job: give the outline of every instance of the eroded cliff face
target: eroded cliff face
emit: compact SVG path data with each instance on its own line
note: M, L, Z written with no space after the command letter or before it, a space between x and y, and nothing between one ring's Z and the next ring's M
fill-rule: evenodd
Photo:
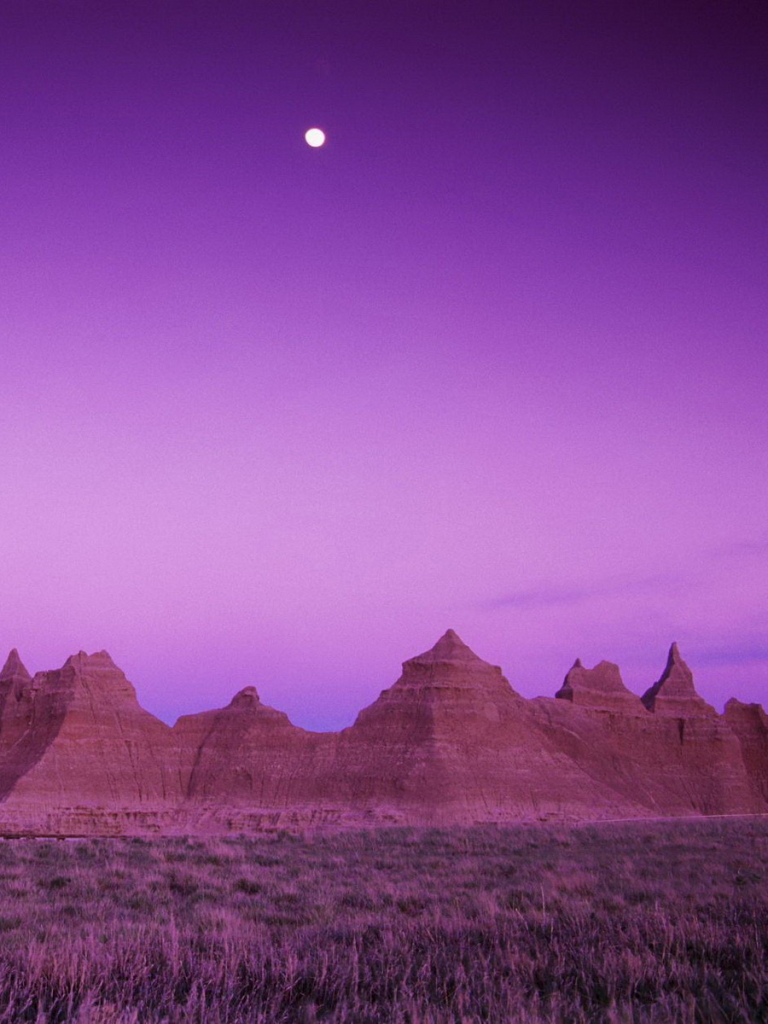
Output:
M338 733L312 733L293 725L285 714L263 704L254 686L241 690L225 708L182 717L172 729L139 707L134 688L105 652L71 656L60 670L30 675L14 650L0 673L0 833L85 834L209 831L399 823L426 824L768 812L768 720L761 707L730 701L723 718L696 693L692 675L674 644L661 677L641 699L625 688L618 667L605 661L590 670L577 661L554 698L523 699L496 667L482 660L450 629L430 650L404 662L401 677L359 716L353 726Z
M182 797L181 778L174 755L172 729L139 706L134 689L106 652L89 655L82 652L69 658L60 670L37 673L32 679L23 667L10 660L0 679L0 792L6 810L19 803L53 808L77 803L113 808L163 805L176 806Z
M0 800L5 800L15 787L41 759L60 729L65 714L66 698L64 694L48 689L41 693L44 672L34 681L14 648L10 653L0 675Z
M639 699L625 689L617 666L604 662L591 671L577 664L569 673L556 699L536 698L532 703L549 736L595 778L600 778L643 807L646 814L662 815L760 813L768 809L757 797L737 738L728 724L695 690L692 673L673 643L662 677Z
M285 714L262 703L255 687L249 686L239 692L225 709L180 718L173 730L180 750L185 753L190 771L184 771L184 794L188 805L215 804L237 808L248 807L281 811L309 805L323 797L316 784L318 773L332 755L337 735L312 733L293 725Z
M555 698L567 700L578 706L604 711L635 716L642 714L644 709L639 698L626 688L617 665L603 660L592 669L585 668L578 658L564 679L562 687L556 692Z
M725 705L725 720L739 740L743 760L755 790L764 801L768 802L768 717L760 704L754 703L744 703L732 697Z
M600 780L590 780L582 769L540 729L527 701L514 691L498 667L483 661L450 629L431 650L405 662L399 680L359 715L354 725L340 734L334 784L354 806L369 808L387 806L408 820L425 822L522 820L579 815L588 799L595 817L616 816L631 807Z

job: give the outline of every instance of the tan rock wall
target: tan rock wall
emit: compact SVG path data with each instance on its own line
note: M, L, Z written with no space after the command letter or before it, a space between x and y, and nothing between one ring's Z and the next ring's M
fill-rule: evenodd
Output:
M182 717L172 729L139 707L133 687L105 653L72 656L60 670L30 676L14 651L0 674L0 834L120 834L399 824L433 824L768 812L768 721L760 706L730 702L724 719L697 695L691 674L674 645L663 675L641 700L625 688L617 666L604 662L590 670L577 662L555 698L522 699L497 668L477 657L451 630L430 650L405 662L399 679L359 715L353 726L338 733L312 733L294 726L284 714L263 704L253 686L244 689L223 709Z

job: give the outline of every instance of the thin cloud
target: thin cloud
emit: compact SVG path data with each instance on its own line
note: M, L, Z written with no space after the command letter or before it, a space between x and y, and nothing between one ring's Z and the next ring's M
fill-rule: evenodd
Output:
M668 590L674 586L677 590L684 582L681 577L668 574L658 574L638 579L614 579L598 581L591 585L579 587L543 586L505 594L490 600L483 606L495 609L506 608L531 609L572 605L596 599L626 595L642 594L663 587Z
M718 557L726 559L735 557L739 558L745 556L768 555L768 536L753 538L749 538L733 542L716 548L711 552Z
M539 586L513 591L490 599L482 606L491 609L509 608L521 610L571 606L603 598L648 594L661 587L668 593L673 590L677 592L695 585L701 585L718 565L743 561L746 557L751 561L768 557L768 535L763 535L709 548L701 552L687 572L683 570L656 574L635 579L627 578L605 578L591 584L568 586L545 583Z
M523 609L548 607L556 605L566 605L575 604L587 599L592 595L587 590L581 589L570 590L552 587L507 594L493 599L486 603L485 607L496 608L519 608Z
M742 665L758 663L768 663L768 646L762 638L756 640L753 636L745 636L742 641L730 640L721 644L704 644L696 653L696 659L699 664L708 666L731 665Z
M701 665L742 665L758 663L768 663L768 647L761 648L751 648L743 650L718 649L697 653L697 660Z

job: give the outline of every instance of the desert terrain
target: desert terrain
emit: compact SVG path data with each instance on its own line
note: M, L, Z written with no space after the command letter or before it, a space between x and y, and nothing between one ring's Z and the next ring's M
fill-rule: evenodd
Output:
M297 727L247 686L224 708L181 717L172 728L140 707L133 686L106 653L73 655L61 669L31 675L13 650L0 678L0 1024L436 1024L513 1021L531 1024L754 1022L768 1018L768 725L762 707L730 700L722 716L697 693L691 671L674 643L662 672L641 697L628 691L615 664L573 665L554 696L528 700L449 629L427 652L404 661L401 677L340 733L312 733Z
M641 697L626 689L617 666L605 661L590 669L577 660L553 697L522 698L497 667L479 657L450 629L429 650L405 661L399 679L340 732L312 733L292 724L285 714L264 704L254 686L242 688L224 708L183 716L171 727L141 708L133 686L105 652L72 655L61 669L30 674L14 649L0 674L0 836L172 835L257 833L265 830L454 825L768 813L768 718L760 705L730 700L722 716L697 693L691 671L674 643L659 677Z

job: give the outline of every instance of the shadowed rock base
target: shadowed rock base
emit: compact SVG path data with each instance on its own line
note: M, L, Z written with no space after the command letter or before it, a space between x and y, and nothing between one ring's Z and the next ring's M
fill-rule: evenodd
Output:
M523 699L496 668L481 659L450 629L432 649L405 662L399 680L359 715L354 725L337 733L312 733L294 726L286 715L263 704L255 687L246 687L223 709L181 717L172 729L139 707L134 688L105 652L71 656L61 669L30 676L14 650L0 673L0 835L122 835L242 832L380 826L729 814L768 813L768 726L762 707L731 701L722 717L695 692L692 674L673 644L664 673L641 699L625 688L618 667L604 661L591 670L576 661L555 698Z

